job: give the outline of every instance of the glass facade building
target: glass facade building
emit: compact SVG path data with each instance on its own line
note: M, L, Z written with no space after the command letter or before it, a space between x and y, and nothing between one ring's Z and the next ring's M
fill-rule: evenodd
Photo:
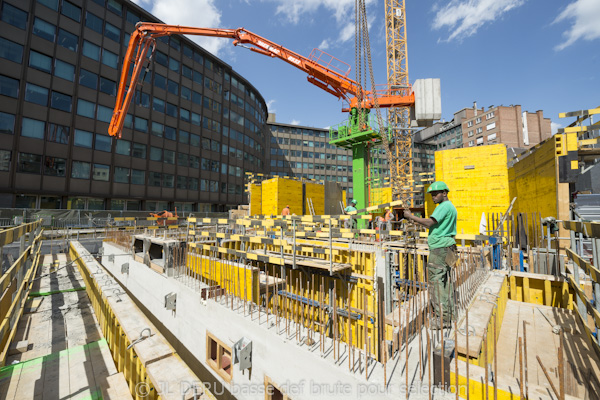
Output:
M5 0L0 2L0 207L14 207L131 210L159 210L176 207L185 211L222 211L244 202L244 172L265 172L269 164L267 151L270 133L267 127L267 106L260 93L231 67L183 36L162 37L158 41L149 72L143 75L126 119L122 139L110 138L107 132L113 109L123 58L130 35L138 21L161 22L131 2L118 0Z

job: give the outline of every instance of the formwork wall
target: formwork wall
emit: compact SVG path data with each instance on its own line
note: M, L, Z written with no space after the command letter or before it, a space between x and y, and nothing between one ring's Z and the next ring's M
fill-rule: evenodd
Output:
M302 187L302 182L281 178L273 178L262 182L262 215L275 215L280 214L282 210L286 205L290 205L290 212L301 216L303 208Z
M249 192L250 204L250 215L260 215L262 212L262 190L261 185L257 184L250 184L249 186L250 194Z
M381 188L372 188L371 193L369 205L370 206L388 203L392 201L392 187L383 187Z
M510 195L517 198L513 210L513 214L537 212L543 218L551 216L561 220L569 220L569 183L560 183L558 161L561 145L560 140L565 140L562 135L556 135L535 147L530 154L517 162L509 170L509 179ZM528 232L530 239L534 234L532 220L528 220ZM561 225L560 237L564 237L568 234ZM561 246L565 244L561 239Z
M324 204L325 200L325 192L323 184L308 182L303 183L305 189L304 192L304 203L306 211L305 214L309 214L308 199L311 199L314 209L315 215L323 215L325 208Z
M483 213L505 213L510 205L509 180L508 174L506 146L502 144L492 145L439 151L435 153L435 166L436 180L445 182L450 188L449 198L457 209L458 214L457 227L457 233L474 234L479 234L479 227ZM431 213L432 204L428 204L427 210ZM431 202L430 196L426 195L426 201Z

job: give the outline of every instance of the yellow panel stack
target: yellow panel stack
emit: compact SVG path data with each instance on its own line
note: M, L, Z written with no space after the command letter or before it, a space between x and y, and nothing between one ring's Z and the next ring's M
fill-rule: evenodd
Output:
M508 209L510 202L506 147L502 144L439 151L435 153L435 166L436 180L444 181L450 188L449 198L456 207L458 212L457 233L478 234L482 213L504 213Z
M262 182L262 215L278 215L286 205L290 205L290 212L298 215L302 214L303 205L302 192L302 183L298 181L278 177L278 178L269 179Z
M323 215L325 207L324 206L325 193L323 184L308 182L304 182L305 190L305 203L306 214L310 214L307 200L311 199L314 209L315 215Z
M260 215L262 212L262 189L260 184L249 184L250 191L249 195L250 201L250 215Z

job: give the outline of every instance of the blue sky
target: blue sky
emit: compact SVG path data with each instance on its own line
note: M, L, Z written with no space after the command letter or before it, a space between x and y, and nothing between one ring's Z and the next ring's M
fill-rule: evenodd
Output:
M600 0L406 0L409 81L421 78L440 78L442 91L442 119L451 120L454 112L477 103L479 107L519 104L527 111L543 110L545 117L551 118L554 128L564 126L573 121L558 118L558 113L600 106ZM354 0L133 0L168 24L228 28L243 27L305 56L317 47L351 65L354 79ZM347 118L341 111L342 104L333 96L307 82L304 73L277 59L272 59L233 45L229 39L192 38L230 65L257 88L269 104L269 111L276 113L278 122L320 127L335 125ZM371 48L376 83L386 83L385 54L384 0L367 0Z

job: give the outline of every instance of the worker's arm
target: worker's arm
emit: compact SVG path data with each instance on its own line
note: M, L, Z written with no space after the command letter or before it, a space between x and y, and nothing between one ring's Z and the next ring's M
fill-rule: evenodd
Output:
M406 210L404 212L404 217L410 220L426 227L429 228L438 223L436 220L432 218L421 218L413 215L410 211Z

